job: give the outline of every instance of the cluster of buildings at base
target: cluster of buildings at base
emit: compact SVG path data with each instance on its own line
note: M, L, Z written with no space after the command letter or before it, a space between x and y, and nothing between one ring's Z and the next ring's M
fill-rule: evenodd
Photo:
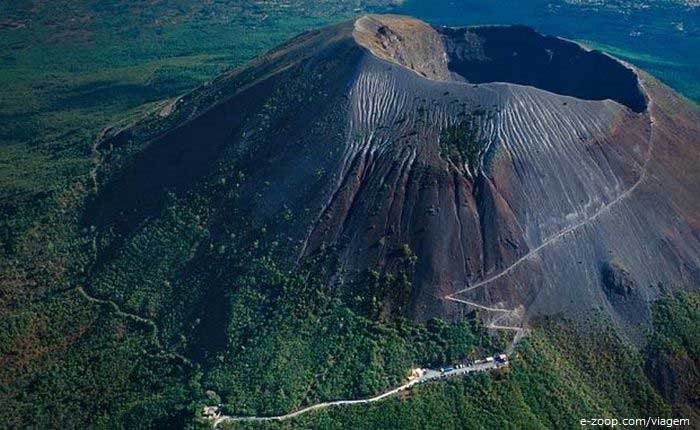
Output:
M498 365L504 365L508 362L508 358L506 354L500 354L492 356L486 357L485 359L479 360L475 360L474 362L467 364L458 364L455 366L440 367L439 371L443 374L468 367L486 363L494 363Z
M445 378L459 374L465 375L473 371L483 371L500 368L508 365L508 356L505 354L497 354L499 355L489 356L484 359L476 360L470 363L461 363L454 366L450 366L442 367L436 370L431 369L417 368L412 369L409 381L414 381L419 383L424 382L438 378ZM216 406L205 406L203 409L203 419L214 420L221 416L220 404ZM489 365L487 366L480 366L481 365ZM475 366L481 367L473 368Z

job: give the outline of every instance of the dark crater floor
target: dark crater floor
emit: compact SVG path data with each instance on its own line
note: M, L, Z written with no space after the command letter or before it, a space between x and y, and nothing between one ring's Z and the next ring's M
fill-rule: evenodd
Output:
M643 112L647 106L646 99L640 88L635 73L616 60L600 52L586 50L574 43L555 37L540 34L530 28L522 26L491 26L454 29L442 27L437 29L444 39L450 70L471 83L505 82L532 86L555 93L587 100L597 100L612 99L628 107L635 112Z

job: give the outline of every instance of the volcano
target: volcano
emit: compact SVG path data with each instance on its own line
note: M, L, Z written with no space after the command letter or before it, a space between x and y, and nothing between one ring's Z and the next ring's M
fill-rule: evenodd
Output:
M368 270L390 274L408 253L416 259L409 272L411 289L386 307L420 322L434 316L454 317L478 308L494 326L519 326L544 315L576 316L594 309L606 312L623 327L633 327L648 320L648 305L665 289L695 288L700 281L700 110L651 76L606 54L517 25L444 29L404 16L370 15L303 34L261 57L168 104L135 124L109 131L97 147L103 165L96 178L99 188L87 221L106 234L99 246L99 260L105 268L120 249L120 238L134 235L169 196L192 199L205 195L216 212L208 226L211 236L235 236L242 246L273 247L290 270L332 249L346 278ZM259 243L252 231L265 231ZM328 274L329 283L340 275Z

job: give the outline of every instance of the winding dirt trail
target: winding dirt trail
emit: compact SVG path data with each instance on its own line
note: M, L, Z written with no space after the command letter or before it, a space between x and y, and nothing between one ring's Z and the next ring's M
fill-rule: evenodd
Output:
M154 343L164 356L178 359L188 366L193 366L192 362L186 357L173 351L170 351L161 344L158 325L151 319L129 312L122 310L119 304L112 300L106 299L102 299L93 295L90 291L83 286L76 286L76 291L89 302L109 307L116 316L132 320L149 327ZM90 170L89 175L94 194L97 196L99 189L99 183L97 177L98 171L102 164L102 157L99 150L99 146L109 131L113 129L113 125L108 125L101 130L94 139L91 150L93 166ZM97 259L97 253L96 236L94 236L92 246L93 258L92 265ZM88 273L92 271L91 267Z
M503 277L510 273L525 261L532 259L542 250L566 236L593 222L602 215L608 212L615 206L630 196L646 179L648 175L648 167L653 155L654 139L654 126L655 122L653 114L651 112L653 103L650 99L648 103L648 109L650 121L650 130L645 160L638 178L633 185L612 200L606 204L601 206L597 211L587 218L566 228L545 240L538 246L521 257L505 269L494 275L478 282L468 287L445 296L445 299L455 301L454 296L485 286ZM469 304L476 306L474 303Z
M191 361L186 357L173 351L169 351L162 344L159 337L159 329L156 323L152 320L129 312L123 311L117 303L111 300L100 299L88 293L83 286L76 287L77 292L89 302L109 307L115 315L126 319L130 319L144 325L148 326L151 331L153 341L157 348L166 356L177 359L189 366L193 365Z
M319 403L287 414L275 416L232 416L222 415L213 419L212 427L216 428L223 423L228 422L249 422L282 421L288 420L313 411L334 407L364 404L368 404L381 401L396 395L401 392L409 389L415 385L435 380L452 377L461 376L465 376L471 373L484 372L495 370L509 366L508 362L502 363L491 361L481 360L474 364L458 369L454 369L443 372L432 369L425 369L424 375L405 384L385 392L376 396L365 399L351 400L341 400Z
M259 416L239 417L223 415L216 419L213 424L214 429L224 422L259 421L284 421L307 413L313 411L338 406L349 405L366 404L376 402L385 399L411 387L419 382L417 379L391 390L374 397L366 399L354 400L343 400L319 403L288 414L277 416Z
M647 110L650 122L649 134L644 162L638 178L630 187L608 203L602 206L590 216L566 228L545 240L541 244L518 259L504 270L463 289L444 296L444 299L486 311L510 315L514 315L516 311L512 309L497 308L458 298L457 295L483 287L509 274L525 261L532 259L542 250L566 236L591 223L607 212L634 193L637 188L648 178L649 164L653 158L654 144L654 133L655 119L652 112L653 106L652 100L648 100ZM512 353L519 342L527 333L527 328L496 324L503 318L499 318L486 327L491 329L512 331L516 333L514 338L507 350L508 354ZM647 93L644 82L640 79L640 84Z

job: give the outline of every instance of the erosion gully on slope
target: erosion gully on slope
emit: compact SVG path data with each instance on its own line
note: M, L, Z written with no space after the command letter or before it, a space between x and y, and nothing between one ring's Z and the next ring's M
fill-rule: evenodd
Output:
M533 258L548 246L594 221L613 207L631 195L647 177L649 164L653 155L654 138L653 140L655 121L652 112L653 102L649 99L647 110L650 121L650 129L647 148L644 163L637 181L614 199L608 203L600 207L595 213L579 222L570 226L551 236L544 241L538 246L521 257L509 266L500 272L463 289L444 296L444 299L463 304L490 312L496 312L513 314L517 311L513 309L496 308L457 298L456 296L485 286L501 278L511 272L522 263ZM499 326L492 323L487 328L497 329L516 330L518 335L524 330L522 328ZM646 90L644 83L640 78L640 85Z

